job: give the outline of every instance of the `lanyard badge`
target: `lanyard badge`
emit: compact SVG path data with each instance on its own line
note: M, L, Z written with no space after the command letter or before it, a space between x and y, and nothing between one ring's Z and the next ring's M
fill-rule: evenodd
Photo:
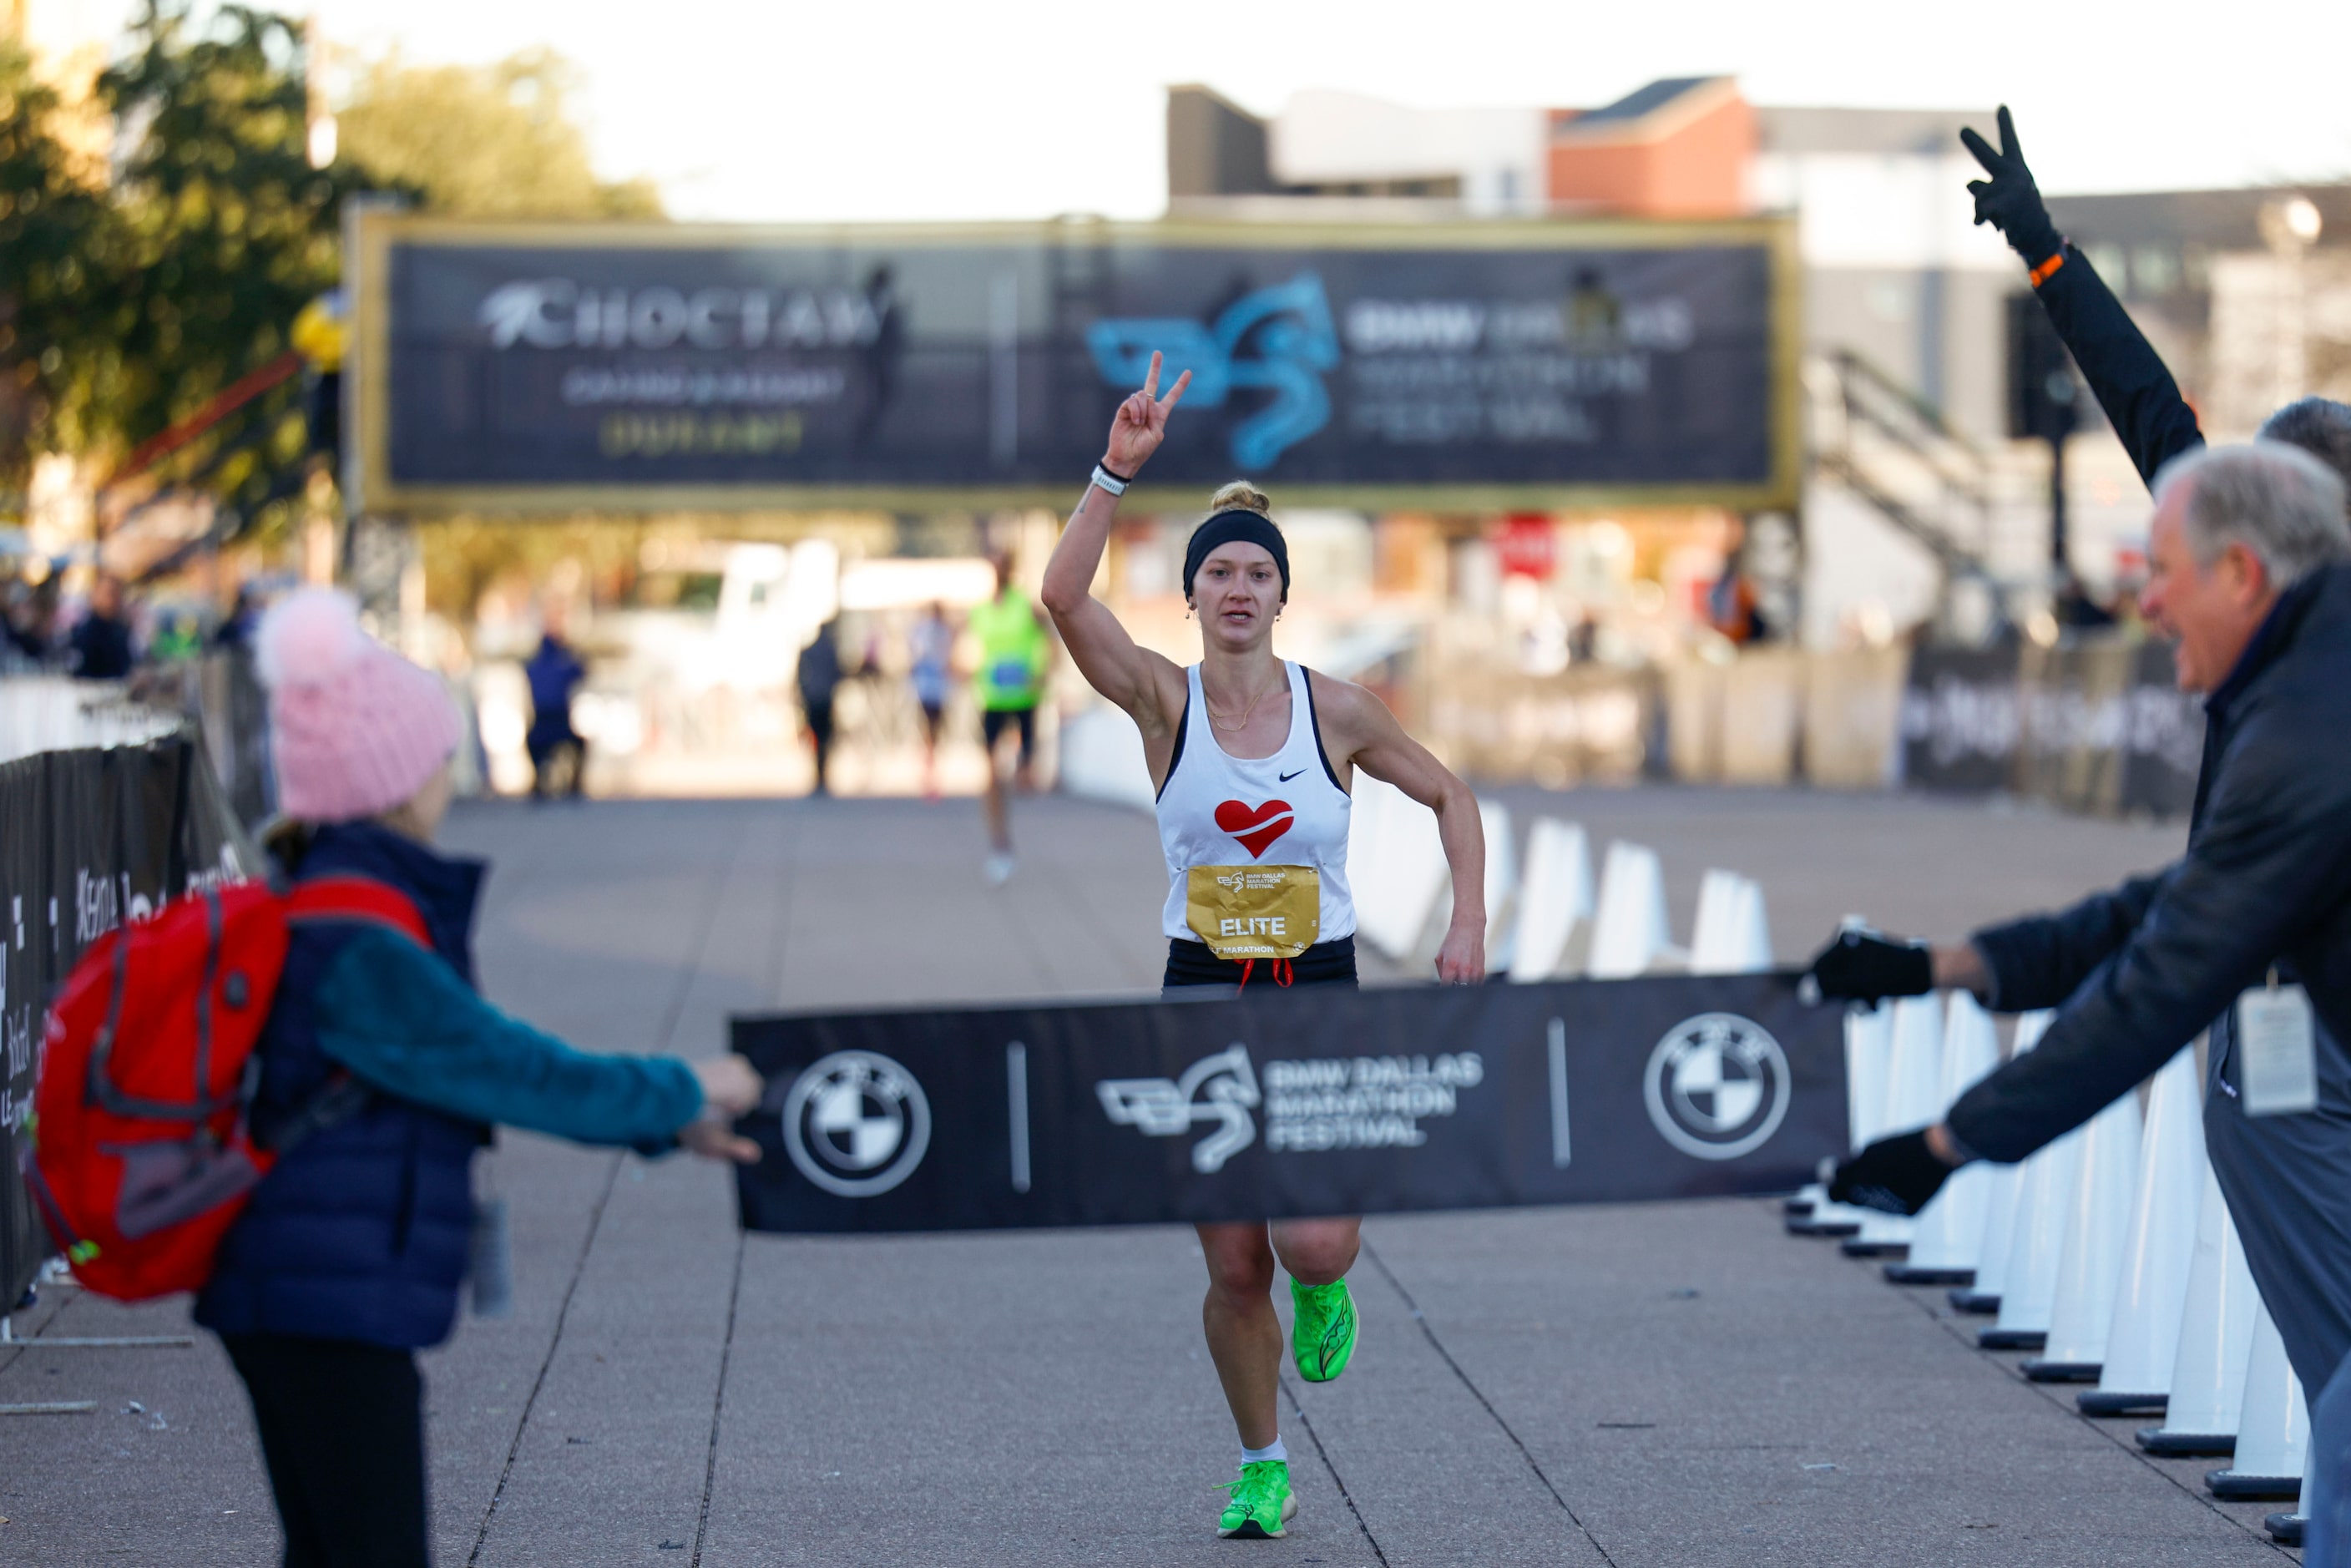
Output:
M2314 1111L2318 1104L2313 1011L2305 990L2298 985L2280 985L2273 967L2266 988L2245 991L2237 1000L2240 1071L2244 1112L2250 1116L2294 1114Z

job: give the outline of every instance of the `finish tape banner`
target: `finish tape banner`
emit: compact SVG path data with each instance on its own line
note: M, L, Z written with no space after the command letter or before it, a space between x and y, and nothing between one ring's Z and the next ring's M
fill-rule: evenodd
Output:
M1792 972L1477 987L1259 992L1207 1000L736 1018L732 1042L769 1078L768 1100L740 1128L763 1146L760 1164L737 1168L741 1218L747 1229L785 1232L889 1232L1217 1220L1687 1197L1789 1190L1813 1177L1820 1159L1846 1152L1842 1010L1801 1003Z

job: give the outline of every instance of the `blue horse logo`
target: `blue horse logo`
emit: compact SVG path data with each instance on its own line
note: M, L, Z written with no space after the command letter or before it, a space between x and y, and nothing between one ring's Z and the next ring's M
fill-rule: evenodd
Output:
M1290 446L1317 433L1329 422L1332 408L1321 377L1339 363L1340 348L1320 277L1310 272L1246 295L1221 312L1211 327L1188 319L1154 318L1101 320L1088 329L1087 343L1104 382L1123 389L1141 384L1155 350L1164 355L1163 386L1186 369L1193 373L1186 402L1202 406L1220 406L1235 388L1270 388L1275 394L1270 402L1240 423L1231 434L1230 453L1242 469L1267 469ZM1255 357L1237 357L1236 351L1255 329Z

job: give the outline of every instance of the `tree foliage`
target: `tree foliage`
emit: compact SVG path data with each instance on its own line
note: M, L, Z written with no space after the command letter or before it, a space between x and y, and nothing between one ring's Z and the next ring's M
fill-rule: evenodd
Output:
M340 119L341 157L323 171L309 162L308 66L298 23L250 5L144 0L115 63L94 84L95 109L112 118L114 157L110 169L59 141L58 101L16 44L0 38L0 492L18 488L34 451L121 455L198 411L225 389L287 352L297 313L340 280L340 220L345 198L365 190L401 192L430 210L479 216L657 217L659 203L648 183L600 182L579 128L565 116L573 78L558 56L532 51L487 68L413 68L387 58L365 69ZM306 464L302 424L290 382L173 455L162 477L208 490L247 519L298 489Z
M93 308L98 283L91 262L110 249L105 230L111 214L99 196L74 176L68 153L56 134L57 94L35 77L30 58L16 41L0 37L0 489L21 490L32 452L55 444L77 411L72 394L99 338Z
M606 183L596 176L582 131L566 114L574 73L559 57L544 49L526 51L487 67L411 67L392 57L376 62L364 72L338 120L341 156L363 171L376 186L410 192L426 210L458 215L508 218L634 218L661 216L659 199L649 182Z
M159 432L247 372L284 351L295 313L338 280L340 203L354 187L350 171L312 169L307 147L308 93L298 29L287 17L241 5L225 5L201 28L190 24L190 0L150 0L133 28L130 56L99 78L99 94L114 114L128 152L117 172L114 197L120 253L114 259L113 359L101 399L120 436L133 443Z

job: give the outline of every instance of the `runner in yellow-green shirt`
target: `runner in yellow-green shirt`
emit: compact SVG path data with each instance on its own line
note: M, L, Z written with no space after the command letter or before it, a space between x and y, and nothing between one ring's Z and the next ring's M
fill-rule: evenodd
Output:
M1032 603L1013 581L1011 556L999 552L993 559L997 581L996 598L971 610L967 627L979 644L979 662L974 679L987 758L984 801L991 849L985 870L990 883L1000 885L1009 878L1016 865L999 743L1007 729L1017 727L1019 740L1013 776L1015 786L1024 792L1031 789L1036 712L1050 653L1050 634Z

